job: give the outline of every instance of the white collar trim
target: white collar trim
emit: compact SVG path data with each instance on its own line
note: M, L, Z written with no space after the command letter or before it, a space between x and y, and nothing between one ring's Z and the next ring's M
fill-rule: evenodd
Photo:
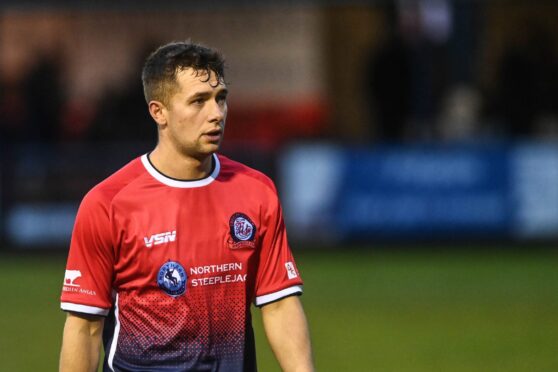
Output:
M213 182L218 176L220 171L220 163L217 155L213 154L215 165L214 169L210 175L203 179L190 181L173 179L166 176L161 173L153 167L148 158L147 154L143 154L141 158L142 163L150 175L160 182L168 186L179 188L194 188L206 186Z

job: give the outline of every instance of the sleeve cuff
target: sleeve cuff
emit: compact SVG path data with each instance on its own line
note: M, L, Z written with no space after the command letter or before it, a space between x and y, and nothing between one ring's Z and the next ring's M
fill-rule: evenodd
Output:
M61 302L61 309L65 311L79 312L85 314L96 315L107 316L109 312L109 309L105 309L91 306L84 305L65 302Z
M276 292L256 297L254 304L259 307L269 303L274 302L286 297L296 294L302 294L303 290L301 285L296 285L298 286L293 286Z

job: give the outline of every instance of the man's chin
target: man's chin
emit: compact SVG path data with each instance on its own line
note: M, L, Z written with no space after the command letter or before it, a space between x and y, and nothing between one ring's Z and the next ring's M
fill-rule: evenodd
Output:
M208 144L204 145L200 153L204 155L209 156L219 151L220 147L220 143L218 144Z

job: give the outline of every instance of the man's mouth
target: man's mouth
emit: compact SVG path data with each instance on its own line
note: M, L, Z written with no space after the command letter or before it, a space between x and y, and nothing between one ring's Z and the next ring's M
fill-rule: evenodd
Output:
M215 142L220 140L222 135L222 129L216 129L205 132L203 135L204 136L211 142Z

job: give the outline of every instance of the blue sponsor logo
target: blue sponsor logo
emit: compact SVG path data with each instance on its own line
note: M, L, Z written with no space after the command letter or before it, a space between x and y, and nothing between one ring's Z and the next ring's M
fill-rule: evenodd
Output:
M187 276L185 271L183 267L177 262L169 261L162 265L157 276L158 286L169 295L173 297L179 296L185 293L186 289Z

